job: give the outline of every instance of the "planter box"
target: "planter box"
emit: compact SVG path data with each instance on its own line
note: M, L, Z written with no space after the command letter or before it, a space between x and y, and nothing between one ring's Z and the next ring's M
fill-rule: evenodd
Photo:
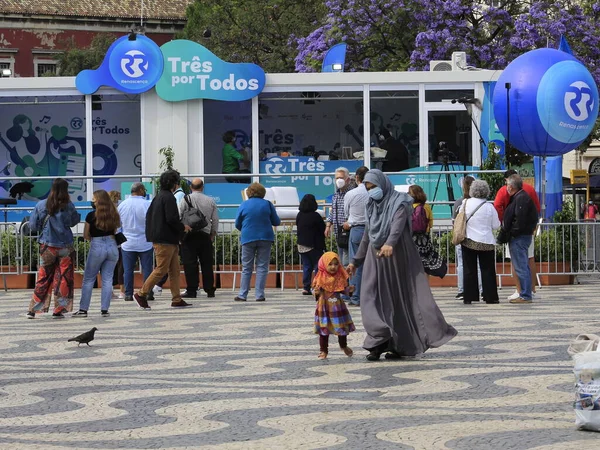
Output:
M300 271L298 272L293 272L279 273L279 280L277 288L283 286L284 288L299 289L303 289L302 277L303 277L301 265L285 265L283 271Z
M11 271L15 272L17 270L16 267L6 266L0 266L0 272L7 272L8 274L1 277L5 277L0 283L0 289L4 289L4 281L5 279L7 289L33 289L35 285L35 274L27 274L29 273L21 274L10 274ZM24 271L28 271L30 267L24 266L23 269Z
M222 289L236 289L240 287L242 266L240 265L224 265L218 266L218 270L226 272L217 274L216 279L216 285ZM265 287L268 288L273 288L277 287L277 280L278 276L275 265L270 265ZM250 287L255 288L255 273L253 273L251 280ZM234 272L238 272L235 275L235 287L234 284Z

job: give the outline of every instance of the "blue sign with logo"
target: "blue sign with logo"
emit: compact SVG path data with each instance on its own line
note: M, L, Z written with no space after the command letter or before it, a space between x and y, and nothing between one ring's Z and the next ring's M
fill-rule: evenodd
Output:
M334 173L337 168L346 167L352 175L363 164L363 160L348 160L318 161L310 157L272 157L265 161L260 161L260 172L269 175L260 177L260 181L265 187L282 186L293 186L297 188L300 199L307 193L314 194L317 200L330 200L335 190L334 175L328 175ZM324 173L320 176L299 175L291 176L285 176L286 173L297 173L299 172Z
M135 40L129 40L129 36L124 36L116 40L110 47L100 67L95 70L85 70L79 73L76 78L76 86L79 91L85 94L93 94L102 86L111 86L125 93L136 94L146 92L156 85L163 71L163 56L157 44L145 36L137 35Z
M266 76L263 69L252 63L230 63L223 61L203 46L195 42L184 40L173 40L161 46L165 65L163 74L156 86L157 94L166 101L180 101L200 98L227 101L242 101L250 99L258 95L264 89Z
M551 156L564 154L579 146L592 130L598 114L598 90L593 78L585 66L570 54L554 49L545 48L528 52L515 59L503 72L496 84L493 97L494 112L499 130L505 136L510 136L510 143L524 153L539 156Z

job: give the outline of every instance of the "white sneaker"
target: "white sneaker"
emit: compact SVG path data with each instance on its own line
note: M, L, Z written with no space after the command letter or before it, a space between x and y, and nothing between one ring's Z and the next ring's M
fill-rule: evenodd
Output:
M119 292L118 297L118 299L124 299L125 296L124 292Z
M507 297L507 300L513 300L519 298L520 296L519 292L515 290L515 292L511 295Z
M161 295L162 293L163 288L162 290L162 288L158 286L154 286L153 289L154 294L157 295Z
M537 293L532 291L532 299L534 299L538 298L538 297Z

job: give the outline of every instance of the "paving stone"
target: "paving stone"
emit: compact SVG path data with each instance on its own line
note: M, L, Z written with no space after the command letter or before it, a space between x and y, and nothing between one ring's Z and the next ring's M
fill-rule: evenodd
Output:
M191 309L171 310L167 296L157 297L150 311L141 311L128 302L113 299L110 318L103 318L93 309L99 305L100 290L95 290L89 317L85 319L50 320L47 316L28 321L24 316L31 291L9 291L0 295L0 448L12 449L262 449L356 448L361 449L535 449L581 448L600 436L574 429L572 364L566 350L570 341L579 333L600 333L600 321L589 314L596 310L600 281L584 278L581 285L542 288L541 298L530 305L462 305L451 289L434 289L434 294L447 320L457 328L460 334L443 348L430 350L421 359L368 362L361 347L364 336L359 308L350 309L358 330L348 338L355 355L347 359L332 340L328 360L318 360L318 337L311 331L315 304L294 290L267 290L267 303L234 303L232 291L220 290L214 300L199 296ZM95 326L99 329L90 347L74 345L66 340Z

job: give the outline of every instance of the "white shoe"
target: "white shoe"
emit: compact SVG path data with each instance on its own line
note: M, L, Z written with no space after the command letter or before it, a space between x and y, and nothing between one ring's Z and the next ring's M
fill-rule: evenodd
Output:
M512 300L516 299L520 297L520 293L517 291L516 290L513 294L507 297L507 300Z
M125 295L123 292L119 292L118 297L118 299L124 299Z
M162 288L158 286L154 286L153 289L154 294L157 295L161 295L162 293L163 288L162 290Z
M534 292L532 290L532 299L534 299L538 298L538 295Z

